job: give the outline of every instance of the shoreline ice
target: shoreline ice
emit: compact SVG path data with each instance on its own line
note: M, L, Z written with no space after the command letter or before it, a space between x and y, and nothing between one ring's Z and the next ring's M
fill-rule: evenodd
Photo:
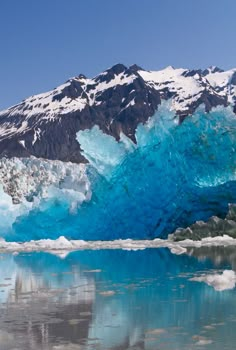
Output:
M141 250L151 248L169 248L172 253L179 255L187 252L187 248L194 248L222 246L236 246L236 240L226 235L209 238L205 238L200 241L194 241L187 239L180 242L175 242L169 239L165 240L161 239L147 240L120 239L111 241L95 241L73 240L69 240L62 236L54 240L49 239L33 240L25 242L8 242L3 239L0 239L0 253L9 252L13 253L18 252L46 251L55 252L67 252L81 250L98 250L111 249L134 250Z

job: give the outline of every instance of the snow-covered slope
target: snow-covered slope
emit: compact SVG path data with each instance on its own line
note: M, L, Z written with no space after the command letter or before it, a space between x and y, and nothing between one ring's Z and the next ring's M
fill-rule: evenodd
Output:
M175 69L170 66L163 70L159 71L139 71L139 73L148 85L160 92L162 98L166 98L165 94L168 90L169 94L173 95L173 109L180 113L189 113L190 109L195 107L194 105L202 98L204 94L208 95L208 98L215 98L217 99L221 97L225 98L225 103L234 103L235 85L232 84L232 79L236 70L236 69L225 72L215 68L211 68L205 72L199 71L190 71L182 69ZM214 101L217 105L217 100Z
M154 115L162 99L172 99L172 109L176 111L180 122L188 115L193 113L200 104L205 104L206 112L218 105L235 105L236 95L236 69L223 71L216 67L211 67L205 70L176 69L169 67L159 71L147 71L135 65L128 68L121 64L118 64L90 80L82 75L72 78L62 85L48 92L29 97L22 102L0 113L0 156L15 157L24 157L32 155L38 157L76 162L84 162L85 160L81 154L80 146L76 138L76 133L81 130L90 129L96 124L104 132L119 140L121 132L135 142L135 131L138 124L146 122L150 116Z

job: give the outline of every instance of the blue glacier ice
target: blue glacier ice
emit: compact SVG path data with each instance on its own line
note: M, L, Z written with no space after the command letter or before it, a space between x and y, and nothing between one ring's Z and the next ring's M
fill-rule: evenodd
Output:
M87 175L91 183L92 197L89 202L85 202L75 210L70 211L70 201L56 193L54 197L41 199L40 205L34 207L25 214L20 214L14 221L12 225L1 226L1 236L10 241L24 241L43 238L57 238L62 235L68 238L91 240L109 240L119 238L132 238L136 239L160 237L164 238L178 227L185 227L198 220L205 220L214 214L222 217L226 214L229 203L236 202L236 117L231 108L218 107L207 114L202 106L193 115L186 118L183 123L179 124L178 119L167 102L160 107L158 111L146 124L138 126L136 133L137 144L132 143L125 135L121 135L120 142L105 134L97 127L90 130L80 131L77 135L85 156L88 160Z

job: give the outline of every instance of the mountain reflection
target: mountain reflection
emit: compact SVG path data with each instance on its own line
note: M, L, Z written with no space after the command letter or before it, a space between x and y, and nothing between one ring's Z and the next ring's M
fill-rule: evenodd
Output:
M169 250L164 248L135 251L110 250L73 252L62 258L48 253L33 253L14 255L0 254L0 340L1 350L67 350L94 349L98 350L153 349L191 349L202 336L209 345L214 341L214 349L221 349L226 323L232 337L236 339L233 327L236 320L234 291L218 293L212 288L204 284L191 282L190 278L197 273L214 269L216 264L217 269L231 268L235 261L233 252L212 249L211 251L195 250L187 252L193 256L183 255L172 255Z

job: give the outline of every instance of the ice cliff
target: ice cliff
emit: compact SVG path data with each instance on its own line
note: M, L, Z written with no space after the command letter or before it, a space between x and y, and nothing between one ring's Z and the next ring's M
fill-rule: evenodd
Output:
M170 103L163 103L155 114L144 124L139 124L135 134L136 143L122 133L119 141L106 134L97 126L77 133L77 138L80 144L82 155L90 162L85 166L31 159L19 160L2 160L0 174L5 191L14 195L15 201L24 201L14 205L9 195L2 191L2 197L5 201L0 208L1 215L4 219L1 224L1 235L8 240L26 240L44 238L57 238L62 235L68 238L92 240L108 240L120 238L144 238L165 237L179 227L186 227L198 220L205 220L214 215L224 218L228 209L228 204L236 202L236 117L231 107L218 107L206 114L204 107L199 107L192 116L187 117L180 125L175 112L170 107ZM7 179L9 169L15 175L16 181ZM9 217L9 212L14 213L12 218ZM29 180L29 186L23 186ZM22 205L28 208L22 211Z

